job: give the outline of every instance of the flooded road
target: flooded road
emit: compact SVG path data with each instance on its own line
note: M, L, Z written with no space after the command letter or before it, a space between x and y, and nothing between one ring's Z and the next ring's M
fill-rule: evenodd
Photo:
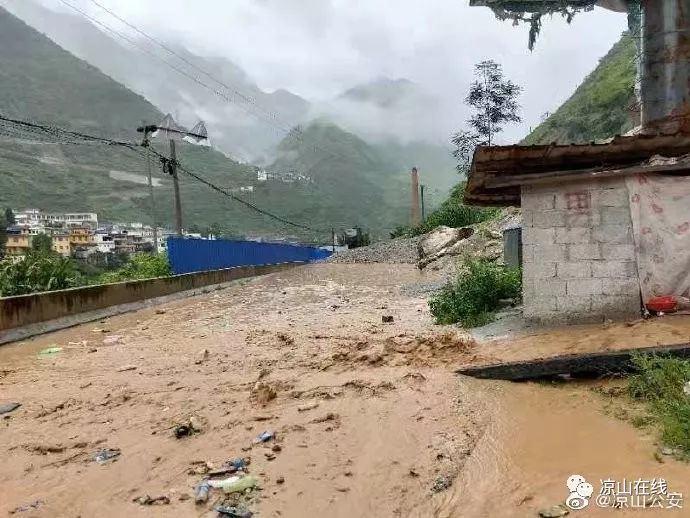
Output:
M565 478L577 472L597 486L599 477L665 477L672 490L690 493L688 467L668 459L661 465L654 458L654 438L604 413L602 397L582 385L514 384L474 380L454 375L455 367L493 357L490 344L477 344L460 328L433 326L425 299L401 293L400 287L430 280L408 265L328 265L307 266L239 283L231 288L0 347L0 402L18 401L24 405L0 422L0 513L38 501L38 509L23 511L17 516L216 516L211 507L222 497L216 491L205 505L194 505L194 486L207 477L204 462L215 468L234 457L251 457L250 471L262 481L246 503L258 516L285 517L323 516L430 517L535 516L538 508L566 500ZM102 447L121 450L116 462L99 465L92 459ZM177 440L172 430L191 419L200 431ZM147 495L169 501L166 505L142 505L132 500ZM622 515L626 512L586 508L582 516ZM47 347L63 347L62 353L39 358L36 353ZM270 442L255 444L254 439L265 430L277 434Z

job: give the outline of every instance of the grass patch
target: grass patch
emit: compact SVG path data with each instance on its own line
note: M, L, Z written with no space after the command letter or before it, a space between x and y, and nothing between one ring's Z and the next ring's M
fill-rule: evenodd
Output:
M637 400L643 401L649 406L650 414L659 425L661 430L661 438L664 444L674 449L679 456L687 460L690 456L690 396L686 395L683 390L684 385L690 380L690 361L669 358L638 355L632 359L638 370L638 374L632 376L629 382L629 395Z
M431 311L437 324L445 324L460 323L465 327L477 327L493 321L495 311L499 306L499 300L509 298L519 298L521 294L521 269L510 269L486 260L472 259L468 257L464 262L462 270L456 281L447 284L429 303Z

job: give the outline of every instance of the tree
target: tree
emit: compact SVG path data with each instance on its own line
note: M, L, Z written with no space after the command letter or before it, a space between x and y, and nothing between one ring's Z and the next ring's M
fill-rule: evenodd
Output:
M0 259L4 258L5 251L5 247L7 239L7 233L6 229L7 225L4 215L0 214Z
M17 262L8 257L0 262L0 296L11 296L37 292L57 290L78 286L81 281L72 261L57 254L45 254L30 250L23 259Z
M517 98L523 89L504 77L501 65L491 60L475 64L475 79L464 102L476 111L467 122L470 129L457 132L452 138L452 142L456 149L453 154L459 162L458 170L462 172L466 169L470 161L474 148L478 145L492 145L495 135L503 130L503 126L507 123L516 123L522 121L518 113L520 108Z
M7 226L13 225L16 224L16 219L14 214L11 208L6 208L5 211L5 222Z
M103 273L100 278L100 283L111 283L132 280L153 278L170 276L172 274L166 254L155 255L144 253L135 253L127 263L117 270Z
M33 251L40 253L52 253L52 238L46 234L42 233L33 236L31 242L31 247Z
M220 224L216 222L213 222L212 224L208 226L205 235L208 237L212 236L217 239L218 238L220 238L223 234L223 230Z

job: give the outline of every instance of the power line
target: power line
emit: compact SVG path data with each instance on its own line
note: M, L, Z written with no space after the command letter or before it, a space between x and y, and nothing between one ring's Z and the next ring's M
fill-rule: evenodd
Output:
M247 113L254 116L258 117L258 115L240 104L234 102L226 94L207 84L191 74L155 53L138 45L137 42L120 32L112 28L86 13L86 12L65 0L60 0L60 2L74 10L88 20L102 28L106 31L130 44L137 50L161 62L173 70L186 77L197 84L210 91L227 102L234 104ZM289 133L290 129L279 128L282 132ZM267 122L272 123L269 119Z
M146 156L139 144L90 135L84 133L67 130L53 126L15 119L0 115L0 121L31 130L37 130L42 131L59 139L68 135L83 139L90 142L130 149L141 156ZM298 223L282 217L238 197L202 177L176 161L178 169L203 184L254 211L275 220L294 227L319 233L330 233L330 229L319 229ZM168 157L149 146L152 153L159 157L164 164L169 161Z
M287 133L291 132L292 126L288 123L281 121L277 114L262 107L252 98L240 92L197 65L164 43L151 36L110 9L104 6L96 0L91 0L92 3L145 38L166 51L197 71L234 94L246 102L254 106L270 118L267 122L274 125L278 124L278 129ZM222 96L229 102L234 102L225 96L216 92L214 88L202 83L198 83Z
M299 126L291 127L289 125L283 126L276 125L272 119L279 120L277 115L264 109L253 99L239 92L200 67L165 44L145 32L95 0L91 0L92 3L112 16L116 19L191 67L203 74L252 105L264 112L270 119L263 118L267 122L286 134L288 138L292 138L304 144L304 134ZM256 117L261 115L251 111L241 104L235 102L229 96L201 80L188 72L147 49L141 47L134 40L94 18L87 13L65 0L59 1L77 12L90 21L96 24L112 34L126 41L139 51L160 61L170 68L210 91L227 102L235 105L247 113ZM331 151L326 151L330 156L343 158L347 158L344 154ZM313 144L313 152L320 149Z

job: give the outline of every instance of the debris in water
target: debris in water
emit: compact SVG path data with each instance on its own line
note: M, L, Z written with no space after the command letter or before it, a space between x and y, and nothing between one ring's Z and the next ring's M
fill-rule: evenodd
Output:
M276 483L280 485L284 484L285 480L284 476L280 476L276 479Z
M102 449L95 455L94 459L97 463L102 465L114 460L121 455L121 450L116 448L111 449Z
M38 357L40 358L50 356L56 354L57 354L63 351L63 347L49 347L42 350L38 353Z
M315 419L310 422L312 423L320 423L337 420L339 417L339 415L334 413L327 413L327 414L321 417Z
M237 507L231 506L219 506L215 508L215 511L219 513L218 517L241 518L250 518L254 515L252 512L247 510L243 510Z
M270 441L270 440L275 438L275 434L272 432L266 432L268 431L261 433L255 440L256 443L264 443Z
M122 340L122 336L118 335L109 335L111 336L106 336L103 340L103 344L106 345L113 345L120 344Z
M132 501L141 505L166 505L170 504L170 498L164 495L155 497L151 497L148 495L143 495L145 496L140 496L133 499Z
M546 508L541 509L537 512L541 518L558 518L569 515L569 511L563 504L559 504Z
M198 356L194 363L197 365L201 364L209 358L210 353L208 349L203 349L198 355Z
M14 402L12 403L0 404L0 415L3 414L12 412L21 406L21 403L18 403Z
M277 393L276 389L269 384L262 381L258 381L254 386L251 393L256 402L262 405L264 405L273 400L277 397Z
M432 491L436 493L441 492L447 489L452 486L452 481L450 478L443 476L436 478L432 487Z
M235 458L229 461L228 462L227 464L237 470L244 470L251 462L251 461L250 457L246 457L242 458Z
M393 323L394 321L394 317L391 315L383 315L382 318L382 323Z
M159 315L167 313L165 309L156 309L155 312L155 314Z
M203 428L198 417L192 416L189 420L189 426L192 431L196 433L197 433L201 432Z
M298 407L298 412L303 412L311 410L316 408L319 406L319 402L313 402L308 404L302 405Z
M242 477L236 476L226 479L218 481L208 481L208 483L211 487L223 490L227 494L236 492L240 493L253 488L257 487L259 482L257 478L251 475L247 475Z
M189 425L180 425L176 427L175 426L174 433L175 437L178 439L192 435L193 432Z
M209 493L211 488L207 481L199 483L196 487L195 494L195 504L202 504L207 502L209 497Z
M137 369L137 366L133 365L125 365L127 366L123 366L117 369L117 372L121 372L132 371Z

